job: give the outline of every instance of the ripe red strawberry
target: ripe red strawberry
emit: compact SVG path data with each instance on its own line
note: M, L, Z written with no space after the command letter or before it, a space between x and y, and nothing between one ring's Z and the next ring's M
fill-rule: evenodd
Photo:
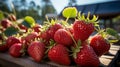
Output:
M50 60L56 63L64 65L70 65L71 61L70 62L69 54L66 47L64 45L60 44L57 44L51 48L48 53L48 56Z
M9 49L13 44L17 43L21 43L21 40L15 37L11 36L10 35L6 41L6 43Z
M85 45L81 47L79 52L76 53L76 58L74 58L76 64L77 64L82 67L98 67L100 63L99 59L95 53L92 47L88 45Z
M18 25L21 30L25 30L27 33L27 27L23 26L25 25L20 24Z
M7 50L8 48L5 42L4 43L5 40L3 35L1 33L0 35L0 52L3 52Z
M14 57L20 57L22 54L21 49L22 51L22 44L20 43L16 43L12 45L9 50L9 54Z
M0 37L1 42L3 39L1 34Z
M73 41L69 32L64 29L60 29L56 31L54 35L54 39L57 43L62 44L66 46L71 46L69 45L73 44Z
M38 33L40 32L41 25L37 24L33 27L33 30Z
M1 21L1 26L4 28L10 27L12 24L12 22L7 19L5 19Z
M48 34L48 30L47 30L43 32L39 35L39 38L42 38L45 44L48 45L50 40L50 35Z
M56 22L53 26L52 24L48 30L48 34L49 34L51 39L54 39L54 35L57 30L63 28L61 24L57 23Z
M8 19L11 21L16 21L16 19L15 15L11 14L8 16Z
M107 39L106 41L101 35L96 35L92 37L90 42L90 46L92 46L92 47L96 53L98 57L99 57L109 51L110 47L110 43L108 41L107 43Z
M76 20L73 24L73 35L76 41L78 41L80 38L81 41L85 41L87 38L88 40L88 38L94 30L95 29L93 24L92 23L88 23L84 21Z
M30 56L37 62L39 62L43 59L45 50L45 44L41 42L35 41L33 42L32 42L30 46L29 46L27 51Z
M29 34L27 34L29 35L25 37L25 41L28 46L29 44L27 43L31 43L31 40L33 40L38 37L38 33L37 32L33 32Z
M0 44L0 52L3 52L8 50L8 48L6 44L2 44L4 45Z

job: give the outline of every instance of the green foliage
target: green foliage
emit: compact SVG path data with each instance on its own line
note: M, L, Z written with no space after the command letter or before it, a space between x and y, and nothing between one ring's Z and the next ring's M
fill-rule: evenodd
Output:
M47 14L52 13L56 13L56 12L55 8L51 5L49 5L45 4L44 6L43 4L42 11L42 19L45 20L46 13Z
M31 24L35 23L35 21L32 17L28 16L27 15L24 19L27 23Z
M66 18L75 18L76 17L78 12L76 8L74 7L67 7L69 8L65 8L62 13L62 15Z
M118 39L120 39L120 35L119 37L118 32L113 29L109 28L106 28L106 33L117 38Z
M26 25L29 27L29 26L32 27L35 25L35 21L32 17L28 16L27 16L23 19L26 21L22 23Z
M18 33L18 29L13 27L9 27L3 32L7 37Z
M2 11L0 11L0 22L3 18L4 20L4 13L3 15Z
M23 21L22 24L28 28L32 27L31 26L30 24L25 21Z

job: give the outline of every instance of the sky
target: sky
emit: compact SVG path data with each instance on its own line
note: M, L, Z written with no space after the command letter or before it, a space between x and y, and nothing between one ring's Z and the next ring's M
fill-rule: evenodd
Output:
M62 11L65 6L67 6L68 2L68 0L50 0L55 8L58 14ZM77 4L80 5L89 4L103 2L112 1L114 0L77 0ZM40 0L34 0L36 4L40 4Z
M65 7L68 5L68 1L70 0L50 0L57 12L58 15L64 8ZM112 1L114 0L77 0L77 5L82 5L87 4L98 3L103 2ZM36 4L37 5L41 5L41 0L33 0ZM25 0L28 2L33 1L31 0Z
M56 9L58 14L62 11L65 6L67 6L68 2L68 0L51 0L52 3ZM89 4L96 3L109 1L114 1L112 0L77 0L77 4L80 5Z

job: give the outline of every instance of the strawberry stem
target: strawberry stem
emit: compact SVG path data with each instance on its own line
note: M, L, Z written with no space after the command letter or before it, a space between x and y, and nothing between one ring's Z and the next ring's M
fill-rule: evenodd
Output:
M48 16L46 16L47 23L48 22L50 22L48 18Z
M77 44L74 38L70 32L69 33L75 45L76 47L77 45Z
M67 23L69 19L69 17L67 17L65 21Z
M45 48L48 48L45 52L46 55L50 49L54 46L55 46L55 44L54 40L51 39L49 42L51 44L47 47Z

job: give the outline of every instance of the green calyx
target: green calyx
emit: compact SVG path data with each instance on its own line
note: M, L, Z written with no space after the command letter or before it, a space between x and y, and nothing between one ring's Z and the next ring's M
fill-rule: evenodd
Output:
M7 35L6 37L4 33L0 33L0 35L2 38L2 40L0 40L0 46L6 45L6 43Z
M57 19L55 20L51 19L50 21L46 15L47 22L46 20L44 23L44 25L47 26L55 25L57 23Z
M22 56L24 56L27 50L25 44L23 42L22 46L22 50L21 48L20 53L22 53Z
M47 30L47 28L48 30L50 26L51 28L51 26L56 24L57 22L58 24L58 20L56 18L55 20L53 19L49 20L47 16L46 15L47 22L46 20L41 28L40 27L41 32L43 32Z
M0 40L0 46L2 46L6 45L6 41L4 40Z
M81 47L82 49L81 45L81 41L79 39L76 46L75 44L75 47L71 47L73 54L72 52L72 56L76 59L77 57L77 53L80 52Z
M120 36L118 34L116 30L115 32L115 30L110 28L102 29L101 30L98 26L98 29L96 29L98 33L96 34L100 34L108 43L112 43L116 42L120 40ZM112 38L114 39L111 39Z
M98 16L93 15L93 17L94 18L90 19L90 13L89 11L87 16L86 18L84 13L81 14L79 11L77 19L80 20L85 21L87 23L93 23L95 27L96 26L100 26L98 25L98 21L96 20L98 20Z
M55 41L51 39L49 42L49 46L46 47L47 49L45 52L46 55L50 49L54 46L55 46Z

